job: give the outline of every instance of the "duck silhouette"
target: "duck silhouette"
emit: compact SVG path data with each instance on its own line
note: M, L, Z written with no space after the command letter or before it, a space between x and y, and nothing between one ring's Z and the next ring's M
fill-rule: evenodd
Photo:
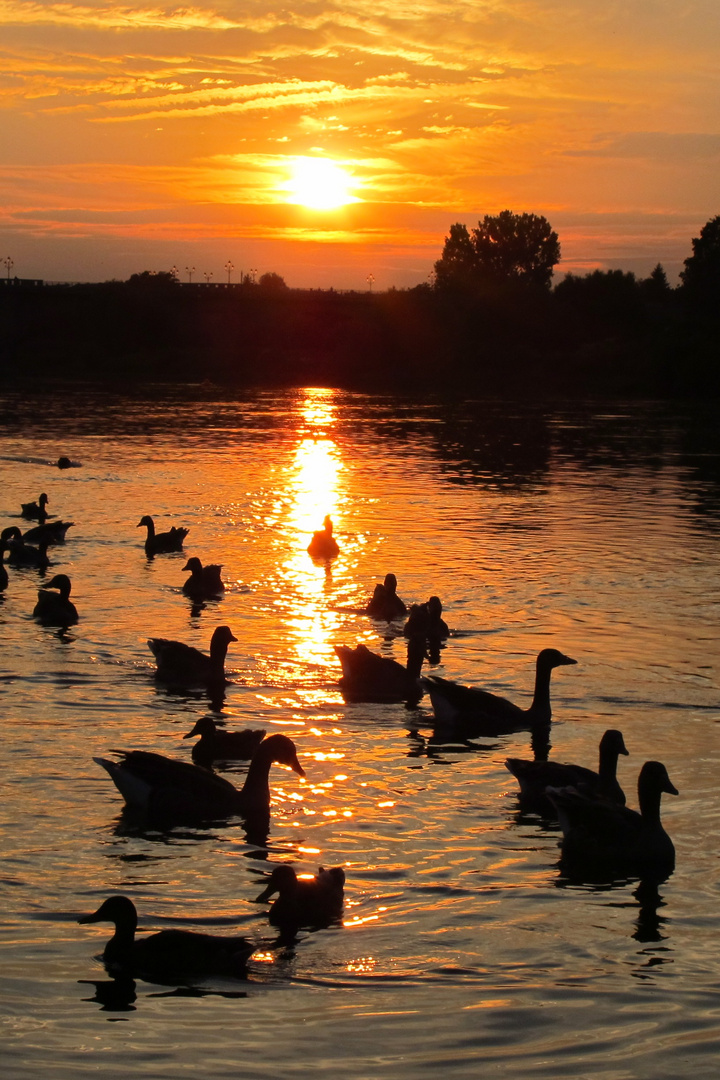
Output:
M572 787L547 788L547 796L555 807L563 834L562 847L562 863L572 873L589 869L610 876L638 876L646 880L662 881L673 871L675 863L674 845L660 822L661 793L678 794L668 775L666 767L658 761L648 761L643 765L638 778L638 794L639 812L604 799L597 799Z
M136 527L146 527L147 531L145 543L145 550L148 557L156 554L176 552L182 550L183 543L190 529L172 526L169 531L156 533L153 518L148 515L144 515Z
M92 759L107 771L129 807L139 811L152 819L176 822L220 819L236 815L246 818L264 819L270 815L269 771L273 763L286 765L303 778L305 774L298 760L295 745L291 739L281 734L273 734L261 742L252 757L243 786L240 790L227 780L198 765L145 751L115 751L122 759L118 762L96 757Z
M604 798L622 805L627 801L617 779L618 756L628 754L621 731L609 728L602 736L599 746L599 767L597 772L579 765L543 760L532 761L509 757L505 762L506 768L517 778L520 788L520 800L524 807L544 812L553 812L553 806L545 791L549 787L557 788L572 786L590 796Z
M21 504L21 516L28 519L35 519L43 522L49 516L45 508L49 500L46 493L41 493L36 502L32 502Z
M78 621L78 613L74 603L70 600L71 584L70 578L64 574L57 574L43 588L38 591L38 600L32 614L44 624L65 627Z
M342 913L344 898L345 873L342 867L320 868L315 876L298 878L295 868L288 864L281 864L274 868L266 886L258 896L255 902L265 902L277 892L278 896L271 906L268 914L269 922L287 932L293 932L302 927L323 927L339 919Z
M191 571L191 576L187 578L183 586L183 591L194 599L216 598L224 592L225 586L221 578L222 565L216 564L209 564L204 566L198 557L191 557L183 568L184 571Z
M74 522L64 522L59 520L41 524L29 529L23 534L22 539L24 543L31 542L37 543L45 539L48 544L59 544L65 541L68 529L74 525Z
M336 557L339 553L339 546L333 536L333 524L330 515L326 515L323 522L323 529L314 532L311 540L307 548L308 553L314 558L319 559L328 559Z
M115 932L104 948L103 961L109 973L118 975L159 976L161 981L174 975L230 975L242 977L245 973L246 961L256 948L243 937L207 934L178 929L167 929L136 940L137 910L132 900L124 895L115 895L107 898L95 912L82 917L77 921L81 924L108 922L115 924Z
M341 645L333 646L340 661L343 673L339 683L344 699L349 702L374 702L383 703L419 701L423 693L420 677L421 667L426 656L424 639L414 636L408 640L406 665L371 652L365 645L360 644L353 648Z
M189 739L200 735L199 741L192 746L192 758L197 764L209 765L215 760L247 760L251 758L266 734L262 729L248 729L237 732L229 732L218 728L213 718L208 715L198 719L191 731L184 735L182 739Z
M422 681L429 693L437 722L440 726L453 727L480 735L486 734L492 736L512 733L541 725L550 726L552 714L549 691L552 670L557 666L574 664L578 662L553 648L546 648L537 655L534 694L531 705L526 710L502 697L478 688L469 687L435 676L424 677Z
M12 526L3 531L4 546L8 552L8 564L19 567L32 567L44 570L49 564L49 559L47 555L48 542L47 538L41 539L37 546L26 544L19 528Z
M383 584L376 585L371 599L365 609L365 613L373 618L390 622L404 615L407 610L406 605L397 594L397 579L395 574L389 572L385 577Z
M156 660L156 677L162 681L181 686L201 686L226 682L224 666L229 644L238 640L227 625L217 626L212 635L209 655L194 647L178 641L162 638L150 638L147 643Z

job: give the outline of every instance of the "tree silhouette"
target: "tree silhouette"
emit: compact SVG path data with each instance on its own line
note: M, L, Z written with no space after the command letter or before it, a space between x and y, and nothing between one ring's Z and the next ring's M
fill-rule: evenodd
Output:
M720 216L716 216L705 224L701 230L699 237L692 240L693 253L684 263L685 268L680 275L683 285L683 293L694 303L709 310L717 308L720 301Z
M496 216L486 215L470 233L464 224L457 223L451 226L450 235L446 238L442 256L435 264L435 279L437 288L518 282L549 288L554 267L560 259L560 246L558 237L545 217L528 213L518 214L505 210Z

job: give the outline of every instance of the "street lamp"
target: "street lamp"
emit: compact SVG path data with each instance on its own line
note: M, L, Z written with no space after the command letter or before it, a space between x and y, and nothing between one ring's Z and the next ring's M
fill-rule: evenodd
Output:
M196 268L194 266L190 267L186 266L185 270L188 274L188 282L192 284L192 276L195 271Z
M7 276L8 282L10 279L10 274L15 262L13 260L9 255L2 261L7 269Z
M375 280L374 276L371 272L367 277L366 279L369 287L370 292L372 292L372 288Z
M224 268L227 272L228 278L228 286L231 282L231 274L234 269L234 265L229 259Z
M258 272L257 268L251 268L249 271L250 280L253 285L255 283L255 279Z
M178 268L174 265L170 268L170 273L173 278L177 280L178 276Z
M213 276L213 272L205 272L204 275L206 283L208 285L210 281Z

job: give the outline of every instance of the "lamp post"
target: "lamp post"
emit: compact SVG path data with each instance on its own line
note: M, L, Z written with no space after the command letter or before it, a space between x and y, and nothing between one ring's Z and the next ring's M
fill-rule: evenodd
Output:
M178 276L178 270L177 266L173 265L170 270L170 273L172 277L176 280L177 280Z
M196 268L194 266L190 267L186 266L185 270L188 274L188 282L192 284L192 276L195 271Z
M207 270L204 274L206 284L209 284L211 279L213 276L213 272L207 272Z
M374 276L371 272L367 277L366 279L369 287L369 291L372 292L373 285L375 280Z
M2 261L7 269L7 276L8 282L10 279L10 274L15 262L13 260L9 255Z
M234 269L234 265L229 259L224 268L227 272L228 280L228 286L231 282L231 274Z
M255 282L256 276L258 272L257 268L251 268L249 271L250 281L253 285Z

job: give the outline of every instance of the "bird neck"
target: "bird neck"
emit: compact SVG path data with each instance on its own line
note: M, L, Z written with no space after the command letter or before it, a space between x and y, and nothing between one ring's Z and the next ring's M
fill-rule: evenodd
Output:
M127 921L115 925L115 932L106 945L103 954L106 961L120 961L127 958L133 947L137 922L137 918L132 919L128 917Z
M598 774L603 781L615 781L617 776L618 753L613 747L604 747L601 743L599 754L599 761Z
M638 783L638 797L640 812L644 822L660 825L660 817L661 791L654 785L643 783L642 776Z
M550 688L551 668L538 657L536 668L534 694L530 709L534 719L547 723L551 721Z
M269 773L272 760L259 748L251 760L246 778L240 793L244 803L256 804L265 808L270 804Z
M228 647L228 643L224 640L212 637L210 647L210 658L214 667L221 671L223 670Z

